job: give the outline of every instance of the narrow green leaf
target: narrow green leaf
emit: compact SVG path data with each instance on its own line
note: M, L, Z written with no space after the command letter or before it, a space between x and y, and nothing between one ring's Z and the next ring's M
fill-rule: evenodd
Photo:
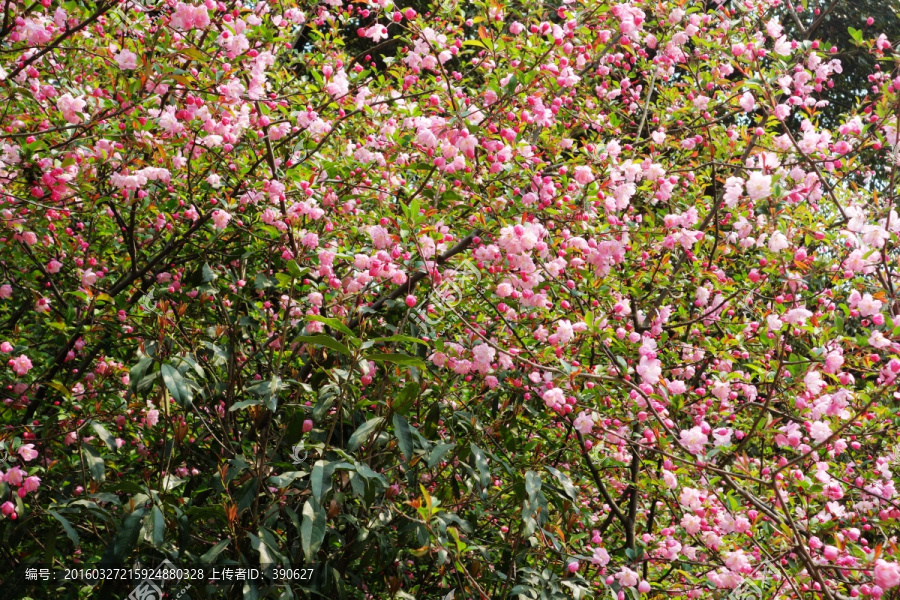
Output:
M130 387L132 392L136 393L138 384L146 375L153 363L153 359L148 356L144 356L137 364L131 368L129 378L130 376Z
M424 368L425 364L420 358L408 355L387 353L371 353L365 356L366 358L377 362L389 362L403 366L409 366L421 368Z
M397 400L394 401L392 405L394 412L405 416L414 402L420 391L420 385L414 381L407 384L398 395Z
M191 396L183 377L174 367L167 363L161 365L161 374L164 383L170 394L181 407L189 407L191 404Z
M578 493L575 487L568 476L553 467L547 466L547 470L558 480L566 494L573 502L577 502Z
M483 489L487 488L490 484L490 471L488 465L486 456L482 450L473 444L471 444L472 455L474 456L475 464L479 472L479 483Z
M150 517L151 527L151 537L153 545L158 548L162 547L165 540L165 520L164 515L158 506L154 506L151 511Z
M230 539L226 539L219 542L204 554L200 556L200 562L204 564L213 564L218 556L228 545L231 541Z
M404 335L393 335L391 336L374 338L367 340L367 344L372 344L394 342L405 342L418 344L428 346L428 342L418 338Z
M113 451L117 448L114 437L109 432L101 423L93 422L90 424L100 439L105 443L109 450Z
M348 450L352 452L358 450L361 445L367 441L370 434L384 421L384 417L375 417L362 425L353 433L348 442Z
M331 488L331 478L335 468L334 464L319 459L314 465L310 476L311 480L311 491L316 502L321 502L325 495Z
M67 535L76 548L80 545L80 538L77 532L67 519L53 510L48 510L49 514L59 521Z
M413 443L411 429L409 423L402 415L395 413L393 416L393 423L395 432L401 452L404 457L408 462L411 459L413 451Z
M140 507L125 517L125 518L115 537L106 549L100 563L102 565L114 565L124 563L136 544L142 527L143 519L147 511L146 507Z
M99 453L94 447L87 443L82 443L83 456L90 472L93 480L99 482L103 482L105 479L105 464Z
M301 541L306 563L314 562L315 556L323 542L326 528L326 513L319 503L309 499L305 504L302 513L303 517L301 525Z
M457 446L453 443L440 443L430 453L427 464L428 468L432 468L439 464L450 450L451 450Z
M337 319L324 317L317 315L308 315L307 319L314 321L320 322L347 335L353 340L358 342L359 341L353 331Z
M301 342L326 347L347 356L351 356L351 352L348 347L330 336L322 335L315 335L311 336L298 336L293 342Z

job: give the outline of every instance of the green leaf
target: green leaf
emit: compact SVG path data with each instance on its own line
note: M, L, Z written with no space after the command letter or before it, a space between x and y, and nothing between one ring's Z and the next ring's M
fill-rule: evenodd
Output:
M153 365L153 359L148 356L144 356L130 371L130 388L134 394L137 390L137 386L141 379L145 377L149 368Z
M111 451L115 451L117 448L115 439L103 425L96 422L92 422L91 425L98 436L106 445Z
M480 479L479 483L483 489L487 488L490 484L490 472L486 456L482 450L475 445L470 445L477 469L479 470Z
M150 517L151 527L151 537L153 545L158 548L162 547L165 540L165 519L163 514L159 507L154 506L151 511Z
M852 39L858 43L862 41L862 31L856 29L852 27L848 27L848 32Z
M48 510L48 513L56 519L61 524L67 535L76 548L80 545L80 538L77 532L67 519L53 510Z
M351 356L351 352L348 347L330 336L322 335L315 335L311 336L298 336L293 342L301 342L326 347L347 356Z
M301 525L301 541L304 554L307 563L314 561L315 556L323 542L326 528L326 513L319 503L309 499L305 504L302 513L303 517Z
M407 420L402 415L395 413L392 418L395 432L401 452L404 457L408 462L411 459L413 451L413 445L411 429Z
M280 489L286 488L289 485L295 480L306 476L308 474L304 471L289 471L276 476L269 477L268 481L274 486Z
M191 47L189 48L185 48L180 50L181 53L202 63L207 63L208 57L195 48Z
M217 279L218 275L211 268L208 263L204 263L204 264L201 270L201 279L202 283L209 283Z
M419 344L426 346L430 345L426 341L413 337L405 335L393 335L391 336L374 338L367 340L365 348L378 343L399 342L405 342Z
M105 479L105 465L103 460L98 452L94 447L87 443L82 443L83 456L90 472L93 480L99 482L103 482Z
M553 467L547 466L547 470L558 480L567 496L574 502L577 502L578 495L575 487L568 476Z
M131 512L124 520L115 537L106 549L100 562L101 565L117 565L125 562L128 556L134 548L137 542L142 526L143 519L147 511L146 507L140 507Z
M453 443L440 443L430 453L427 463L428 468L432 468L439 464L450 450L452 450L457 445Z
M419 393L420 389L420 385L416 382L410 382L404 387L398 395L398 398L392 403L391 407L394 411L394 412L405 416L409 410Z
M369 420L358 428L351 436L348 442L348 450L352 452L358 450L361 445L367 441L370 434L384 421L384 417L376 417Z
M48 386L56 390L62 394L66 399L71 399L72 395L69 389L64 386L59 382L54 380L47 383Z
M528 497L532 499L540 492L541 486L541 480L539 475L536 472L528 470L525 475L525 487Z
M230 407L229 411L233 411L248 407L249 406L259 405L262 404L262 400L257 398L253 398L251 399L243 400L235 403Z
M350 329L340 321L334 318L329 318L316 315L309 315L307 318L308 320L320 322L347 335L352 339L358 342L359 341L352 330Z
M389 362L403 366L409 366L421 368L424 368L425 364L420 358L402 354L380 353L373 353L366 355L366 358L378 362Z
M170 394L181 407L191 407L191 395L188 389L183 376L170 364L166 363L161 365L160 371L165 385Z
M385 487L387 487L388 483L384 476L374 471L364 463L359 463L355 464L356 472L365 479L374 479L381 483Z
M230 539L226 539L219 542L204 554L200 556L200 562L204 564L213 564L218 556L228 545L231 541Z
M174 473L169 473L163 477L161 485L161 489L164 491L170 491L183 484L188 480L178 477Z
M267 407L273 412L277 409L278 392L283 386L281 378L274 376L266 381L262 381L252 386L247 388L248 392L261 397L265 402Z
M311 489L313 497L316 502L321 502L325 495L331 488L331 478L335 468L334 464L319 459L314 465L310 476L311 480Z
M304 277L309 270L308 268L300 268L296 261L292 259L287 264L287 269L289 274L296 279Z

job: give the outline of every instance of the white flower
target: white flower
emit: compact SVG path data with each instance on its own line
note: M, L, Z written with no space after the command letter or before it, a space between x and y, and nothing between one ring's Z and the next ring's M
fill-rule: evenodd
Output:
M885 337L880 331L874 330L868 339L868 343L872 346L878 349L882 349L891 346L891 341Z
M619 582L622 587L632 587L637 585L639 580L638 573L624 566L621 571L614 576Z
M775 53L782 56L786 56L790 55L792 50L791 43L787 40L786 36L781 36L775 41L774 48Z
M784 234L777 231L769 238L768 247L771 252L779 252L789 247L790 243Z
M820 444L831 436L832 432L827 423L821 421L817 421L812 423L809 431L810 437Z
M784 321L792 325L802 326L812 315L811 312L803 308L796 308L787 312L784 316Z
M771 193L771 185L772 177L768 175L764 175L758 171L753 173L752 173L746 183L746 189L749 196L752 200L757 200L769 196Z
M811 393L816 395L820 393L822 389L826 386L826 382L822 380L821 374L817 371L813 370L808 372L804 378L804 382L807 388Z

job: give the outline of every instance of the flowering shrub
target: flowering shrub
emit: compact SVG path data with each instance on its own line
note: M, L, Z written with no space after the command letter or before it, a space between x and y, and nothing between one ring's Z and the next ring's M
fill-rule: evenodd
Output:
M225 590L194 583L195 597L486 598L721 598L750 591L762 598L890 598L900 587L896 477L900 359L895 146L900 125L900 83L891 42L863 17L850 34L856 47L839 48L808 39L817 16L776 0L732 2L445 2L406 8L391 3L157 2L9 2L0 29L0 216L0 350L4 358L0 415L0 566L111 564L168 559L175 564L317 566L311 582L246 582ZM875 65L864 89L841 89L841 51L867 54ZM118 582L98 586L58 585L60 598L100 597ZM852 112L828 112L830 94L859 96Z

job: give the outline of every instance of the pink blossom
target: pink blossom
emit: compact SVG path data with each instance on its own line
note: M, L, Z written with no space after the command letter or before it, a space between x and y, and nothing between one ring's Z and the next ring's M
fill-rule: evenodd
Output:
M370 38L373 42L377 43L383 39L387 39L389 37L387 28L383 25L377 23L369 27L365 32L365 37Z
M70 123L76 124L82 122L82 117L79 113L83 111L87 103L82 97L74 98L69 92L61 96L57 101L56 106L62 113L65 120Z
M195 6L179 1L175 8L175 12L172 16L170 24L173 28L182 30L201 29L205 28L210 25L210 21L206 6L203 5Z
M783 321L795 326L801 326L805 324L807 320L814 314L803 308L796 308L788 311L783 317Z
M703 452L705 446L708 442L708 437L698 425L688 430L682 430L680 433L680 441L682 446L689 452L693 454L699 454Z
M98 275L90 269L86 269L81 275L82 285L87 288L93 286L96 281L97 281Z
M554 410L560 410L565 403L565 396L562 389L557 388L553 388L543 393L543 400L548 407Z
M9 360L8 364L18 376L23 376L29 372L33 366L31 360L25 355L20 355L17 357Z
M25 471L18 467L14 466L8 470L5 476L5 481L10 484L18 486L23 482L25 475Z
M642 356L637 368L638 373L644 382L654 385L658 383L661 373L661 362L656 359L648 359L647 356Z
M637 585L639 581L638 573L626 567L622 567L622 569L617 573L615 577L619 582L622 587L633 587Z
M574 176L576 181L582 186L587 185L594 180L594 176L589 166L580 166L576 167Z
M591 416L585 411L581 411L573 423L574 428L584 435L590 434L594 426L594 422Z
M120 69L127 70L133 70L138 68L137 55L133 52L127 49L123 49L113 57Z
M221 210L215 210L212 214L212 218L215 228L221 230L225 229L231 219L231 215L227 211Z
M24 444L17 449L18 454L26 461L30 461L36 458L39 454L34 448L34 444Z
M873 298L871 294L867 292L857 304L857 308L863 317L872 316L880 312L882 306L882 302Z
M878 559L875 564L874 573L875 584L884 589L888 589L900 585L900 564L893 562L889 562L882 559Z
M31 493L35 492L40 486L41 480L38 476L30 476L24 480L23 484L23 488L26 492Z
M877 349L882 349L890 347L893 343L883 335L881 331L877 330L873 330L868 339L868 343L873 347Z
M832 435L832 431L827 423L820 421L815 421L810 427L809 433L811 438L817 442L821 443L828 439Z

